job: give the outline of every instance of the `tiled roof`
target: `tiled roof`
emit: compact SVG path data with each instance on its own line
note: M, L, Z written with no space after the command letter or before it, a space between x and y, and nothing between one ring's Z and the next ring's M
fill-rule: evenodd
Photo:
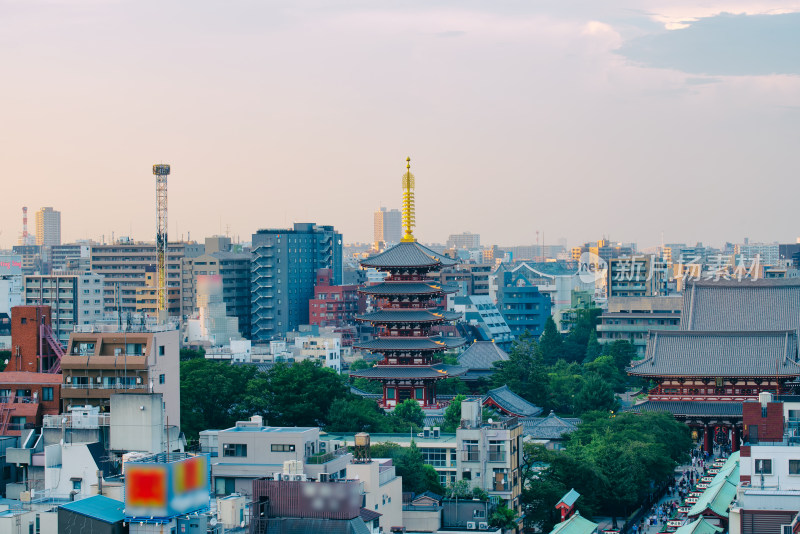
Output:
M414 337L383 337L364 342L354 342L353 347L374 352L397 351L419 351L444 350L457 347L464 344L465 340L461 338L438 336L428 338L424 337L412 338Z
M421 323L426 322L455 321L461 317L460 313L437 310L411 309L382 309L382 310L369 313L355 317L356 320L382 323L407 322Z
M115 523L123 521L125 517L124 510L124 503L101 495L97 495L62 505L63 508L72 512L99 520L108 523Z
M641 376L705 376L709 377L752 376L800 376L800 365L794 360L797 356L797 337L794 331L706 332L680 331L650 331L645 358L627 369L630 374Z
M562 503L571 508L580 496L580 495L573 487L568 493L563 496L557 505Z
M377 365L371 368L351 372L351 377L361 377L370 379L387 378L416 378L421 379L430 378L434 379L441 378L446 378L463 374L466 370L457 366L450 366L442 364L431 366Z
M422 282L382 282L371 286L367 286L359 289L359 292L366 294L379 295L435 295L457 291L457 288L440 284L435 282L426 283Z
M582 517L579 513L576 513L568 519L558 524L551 530L550 534L594 534L598 532L598 524L592 522Z
M688 512L688 517L694 517L704 513L708 510L721 517L728 517L728 510L736 495L737 484L729 480L725 480L724 482L708 487L702 494L697 501Z
M378 393L377 394L369 393L354 386L350 386L350 393L366 398L377 400L382 400L382 394Z
M696 281L689 284L684 293L684 302L681 319L681 330L716 330L739 331L796 330L800 327L800 278L732 281Z
M667 412L679 416L717 416L742 417L742 402L716 402L694 401L649 401L649 400L623 410L637 413L646 412Z
M429 267L436 268L442 266L452 266L458 262L441 255L415 241L400 243L381 253L361 261L361 265L367 267L373 267L379 269L398 267Z
M511 389L504 385L498 388L492 389L485 395L483 403L486 404L487 400L491 399L503 411L509 414L521 417L532 417L537 415L542 412L542 408L534 405L513 392Z
M371 521L378 518L384 515L376 511L370 510L366 508L361 508L360 515L361 519L367 522Z
M569 418L567 419L559 417L552 410L547 417L540 418L527 418L522 420L525 435L535 439L539 439L556 440L561 438L565 435L575 431L580 421L579 419Z
M688 523L678 528L673 534L714 534L722 532L723 528L714 526L702 517L691 523Z
M458 357L459 365L471 369L494 369L493 363L497 361L505 361L509 359L508 354L497 346L494 342L488 341L477 341L468 348Z

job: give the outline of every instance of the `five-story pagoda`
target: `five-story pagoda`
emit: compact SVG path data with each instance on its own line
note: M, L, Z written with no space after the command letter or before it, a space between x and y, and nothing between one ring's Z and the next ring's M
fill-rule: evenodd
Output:
M436 400L435 381L463 374L465 369L439 363L435 356L444 351L464 344L465 339L433 335L433 326L457 320L461 314L443 311L441 301L447 293L454 292L429 278L429 274L457 263L433 251L417 242L412 232L414 225L414 177L410 170L410 159L407 159L407 170L403 177L403 216L404 236L401 242L382 253L362 261L360 265L388 273L384 282L359 289L361 293L371 296L377 310L357 317L357 320L370 323L376 328L376 338L369 342L354 343L354 347L384 355L373 368L355 371L351 375L381 382L383 386L382 407L391 408L407 399L415 399L424 409L440 408Z

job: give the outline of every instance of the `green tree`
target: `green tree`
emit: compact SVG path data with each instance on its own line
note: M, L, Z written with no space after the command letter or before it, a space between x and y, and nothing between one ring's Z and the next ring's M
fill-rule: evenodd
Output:
M181 427L188 439L193 440L197 438L200 431L210 429L222 429L232 427L236 421L244 419L252 415L246 399L247 384L259 374L255 367L243 365L233 366L227 363L196 358L180 362L181 423Z
M602 377L594 373L590 373L585 379L575 398L575 413L579 415L585 412L592 411L602 411L606 412L618 410L619 406L619 402L611 387Z
M197 349L192 349L184 348L179 350L179 357L180 361L184 361L197 358L205 358L205 350L201 347Z
M353 380L353 386L358 389L365 392L374 394L378 394L382 393L383 389L382 385L378 382L359 377Z
M410 492L421 493L427 490L427 478L424 471L423 457L414 440L412 439L410 446L403 449L401 453L396 457L395 465L397 475L402 477L402 486L404 492Z
M351 363L349 367L350 370L353 371L361 370L370 368L374 366L374 362L368 362L362 359L358 359Z
M469 394L469 387L460 378L452 377L439 381L436 386L437 394L444 395Z
M349 397L349 391L343 379L332 369L322 367L319 363L308 360L293 364L278 363L267 372L268 381L264 387L263 396L267 407L269 424L276 426L325 426L332 403L337 399Z
M553 364L564 357L563 348L563 338L554 321L552 316L548 316L546 320L543 332L539 340L539 346L544 362L549 365Z
M450 433L455 432L460 425L461 419L461 403L467 398L463 395L458 395L453 398L445 410L443 426L442 431Z
M592 361L583 365L583 371L584 375L595 374L601 377L615 392L624 392L627 381L627 376L616 365L612 356L608 355L603 355Z
M508 360L495 362L496 371L492 376L492 381L495 387L506 385L517 394L534 404L541 407L546 406L548 395L548 385L547 372L539 346L530 334L524 333L512 345Z
M591 334L596 328L602 310L598 308L577 309L575 323L564 341L564 345L562 350L563 358L569 362L581 362L585 359Z
M507 508L505 505L500 505L490 517L490 525L496 528L507 529L512 529L516 527L516 512L512 509Z
M596 329L592 329L590 333L589 338L587 344L586 354L583 362L587 363L595 361L602 353L603 349L602 345L598 341Z
M625 370L636 357L636 348L628 340L617 340L604 346L604 354L612 357L615 365L620 371L625 372Z
M551 367L547 375L549 396L547 404L543 406L559 413L567 415L574 414L576 410L575 409L576 396L581 389L584 381L581 372L581 367L574 362L570 363L560 359L556 364Z
M407 399L394 408L393 413L394 415L407 423L420 427L423 425L425 414L417 401L413 399Z
M353 395L335 399L331 404L327 419L326 431L333 432L360 432L383 433L396 431L395 420L387 415L378 405L375 401L357 396Z

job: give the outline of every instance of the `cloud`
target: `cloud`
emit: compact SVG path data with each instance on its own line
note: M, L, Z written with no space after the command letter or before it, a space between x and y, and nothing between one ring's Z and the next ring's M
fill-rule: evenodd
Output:
M716 76L758 76L779 74L800 75L800 13L787 13L776 15L743 15L723 14L699 20L682 29L644 36L630 40L619 49L620 54L645 67L673 69L690 74Z

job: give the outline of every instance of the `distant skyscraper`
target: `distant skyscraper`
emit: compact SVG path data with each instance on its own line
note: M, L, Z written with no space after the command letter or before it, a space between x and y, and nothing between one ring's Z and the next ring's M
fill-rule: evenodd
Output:
M402 227L401 212L396 209L388 210L384 206L374 213L374 239L375 249L379 248L381 242L395 244L400 242L402 235Z
M252 238L251 287L251 335L253 341L266 341L296 329L300 325L309 324L309 300L313 299L317 271L322 268L332 269L332 285L342 285L342 236L331 226L321 226L311 223L295 223L293 229L275 229L259 230Z
M469 232L465 232L461 234L453 234L449 236L446 245L447 248L464 249L471 249L480 248L480 235Z
M52 246L61 244L61 226L60 211L56 211L51 207L45 207L36 212L35 218L36 222L36 244L42 246Z

